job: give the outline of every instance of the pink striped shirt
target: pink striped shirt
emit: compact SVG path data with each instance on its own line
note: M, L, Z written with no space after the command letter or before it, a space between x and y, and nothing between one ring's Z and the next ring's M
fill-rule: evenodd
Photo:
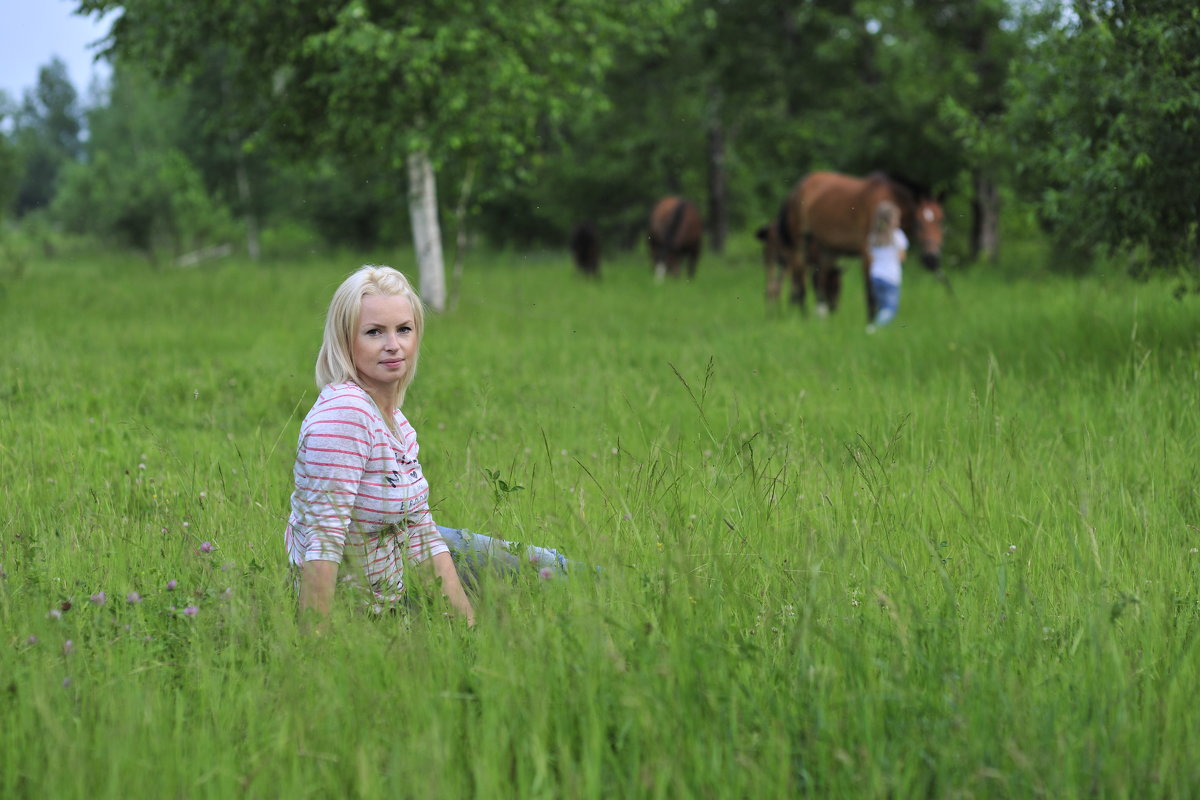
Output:
M326 385L302 423L294 471L295 488L291 498L291 516L284 536L291 563L298 566L309 560L339 561L342 579L365 580L380 600L395 601L404 591L404 560L416 563L448 549L435 527L428 504L429 488L418 460L416 433L398 408L393 415L398 436L392 433L371 397L354 382Z

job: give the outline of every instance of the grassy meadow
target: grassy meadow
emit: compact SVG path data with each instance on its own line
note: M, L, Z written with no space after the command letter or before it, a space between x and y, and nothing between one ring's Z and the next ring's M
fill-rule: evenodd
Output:
M896 323L867 336L860 277L849 271L842 309L826 320L765 312L757 256L703 257L695 282L654 286L641 252L607 263L596 285L574 276L564 255L474 254L457 308L429 319L418 376L404 409L418 431L439 522L555 547L602 570L549 580L492 576L479 587L477 630L447 621L432 598L402 616L373 617L344 599L327 638L299 634L283 539L298 425L317 393L311 374L329 295L361 255L166 270L106 257L61 258L0 282L0 797L119 797L1184 797L1200 795L1200 711L1191 698L1200 682L1200 295L1172 298L1170 281L1133 282L1118 276L1005 278L981 268L957 276L955 300L928 276L910 268ZM412 271L410 254L376 259Z

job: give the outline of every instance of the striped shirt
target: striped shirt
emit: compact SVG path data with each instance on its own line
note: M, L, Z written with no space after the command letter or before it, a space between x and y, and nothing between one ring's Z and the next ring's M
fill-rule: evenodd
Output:
M388 428L378 407L359 385L349 382L326 385L302 423L294 471L295 486L285 540L291 563L299 568L305 561L320 560L338 562L343 580L365 581L379 600L396 601L404 590L404 561L419 562L448 549L434 525L428 502L429 488L418 460L418 446L414 429L398 408L393 415L398 436Z

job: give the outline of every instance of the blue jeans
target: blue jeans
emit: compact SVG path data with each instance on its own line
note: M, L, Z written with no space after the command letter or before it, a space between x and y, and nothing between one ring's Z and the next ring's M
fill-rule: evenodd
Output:
M871 279L872 294L876 304L876 314L872 322L875 326L883 326L892 320L898 311L900 295L900 285L884 280L873 277Z
M531 565L539 570L548 569L554 574L566 571L570 562L555 549L522 544L480 534L463 529L454 529L438 525L437 529L449 548L461 577L470 584L474 584L479 571L486 568L506 574L515 574L523 564Z

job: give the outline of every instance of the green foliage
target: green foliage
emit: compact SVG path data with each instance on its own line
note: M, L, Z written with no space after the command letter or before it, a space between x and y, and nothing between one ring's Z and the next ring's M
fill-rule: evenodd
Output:
M476 631L448 624L437 601L378 618L344 600L328 637L306 640L296 632L294 588L282 542L298 424L315 396L310 371L330 290L363 256L229 263L204 271L152 270L139 260L39 262L0 295L0 423L5 431L0 483L0 796L73 798L289 796L418 797L1191 797L1200 793L1194 687L1200 678L1200 531L1198 296L1175 301L1165 280L1001 278L977 269L956 279L957 303L919 271L906 278L900 318L872 337L864 335L857 302L825 321L764 317L760 271L719 258L693 282L653 287L640 260L614 258L602 284L581 282L558 254L488 255L466 281L461 307L429 320L420 373L404 410L418 430L437 520L555 547L603 571L553 580L483 575ZM87 347L62 349L64 308L87 317ZM481 466L511 487L494 517L496 487Z
M1097 250L1142 248L1149 258L1134 268L1188 263L1195 269L1200 252L1197 226L1200 219L1200 163L1194 155L1200 109L1200 11L1192 4L1172 2L1088 2L1072 3L1071 13L1059 12L1065 22L1048 28L1013 79L1016 101L1008 124L1019 152L1024 190L1038 199L1040 212L1066 259L1087 261Z
M188 130L179 99L162 93L135 70L120 67L115 73L109 105L93 110L89 116L88 159L68 166L52 211L72 233L88 234L153 255L163 251L177 255L188 250L229 241L233 233L228 211L212 199L198 170L178 148Z
M582 101L602 102L595 89L612 59L614 42L668 21L676 3L646 2L607 4L570 0L549 9L537 2L499 4L485 0L455 4L452 15L440 2L393 4L357 0L347 3L315 0L191 3L180 0L139 0L117 4L106 0L82 0L80 9L95 13L122 8L113 32L115 50L165 76L179 72L193 76L202 64L208 42L220 41L238 54L233 102L243 108L257 104L267 110L261 134L308 151L334 151L392 168L401 167L408 152L426 150L439 159L472 154L485 155L506 166L522 159L543 119L553 124Z
M82 116L76 92L69 79L65 63L56 58L40 69L36 87L27 93L13 120L13 140L21 170L21 177L16 192L13 209L17 216L48 207L54 198L60 173L67 165L79 158L81 147Z
M2 230L2 224L12 211L11 203L18 190L21 173L21 166L18 153L14 143L10 137L9 128L15 110L5 92L0 89L0 230Z

